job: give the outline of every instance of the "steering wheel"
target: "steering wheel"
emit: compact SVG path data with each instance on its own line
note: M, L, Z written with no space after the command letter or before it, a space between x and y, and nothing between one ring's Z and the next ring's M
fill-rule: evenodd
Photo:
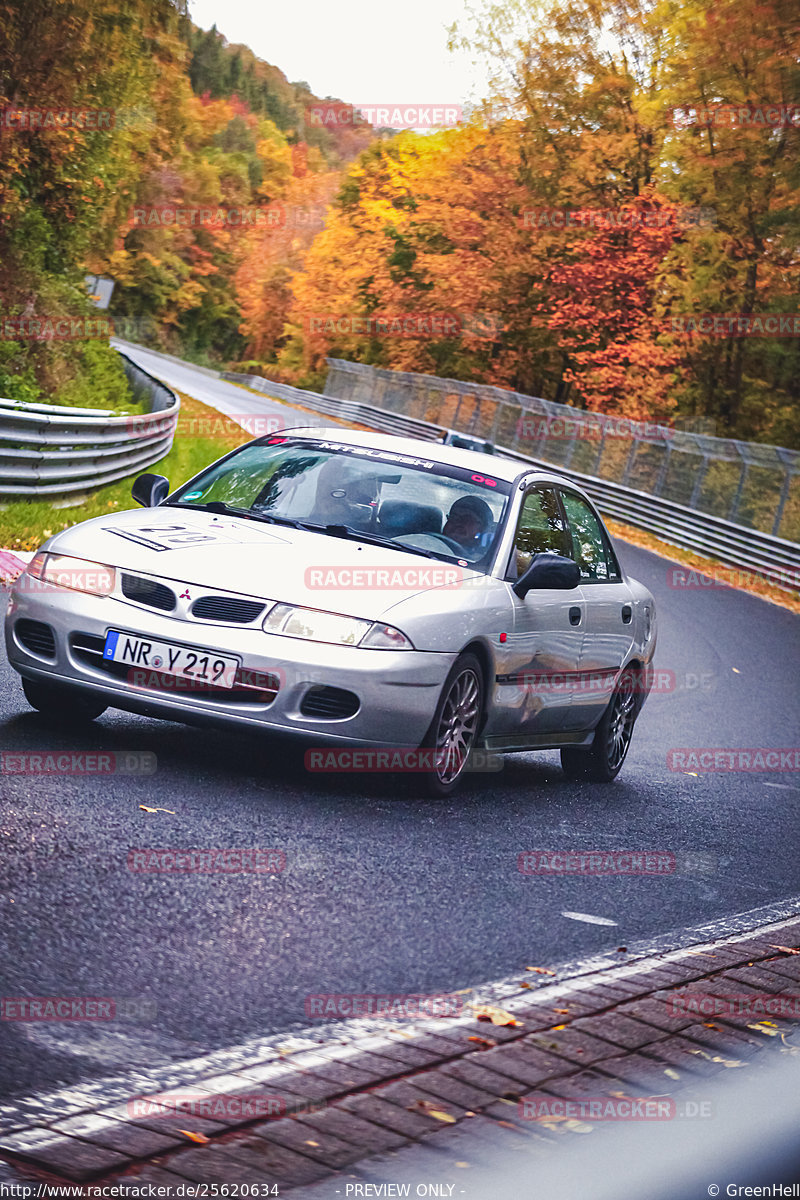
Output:
M403 540L408 541L409 537L427 539L434 538L443 543L458 557L462 558L466 556L465 548L454 540L441 533L437 533L432 531L425 531L416 533L412 535L396 535L392 540L402 544ZM414 541L408 544L415 545Z

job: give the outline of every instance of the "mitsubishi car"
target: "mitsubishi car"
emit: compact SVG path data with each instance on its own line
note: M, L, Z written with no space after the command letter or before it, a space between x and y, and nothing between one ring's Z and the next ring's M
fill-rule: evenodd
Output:
M32 707L66 722L96 719L108 706L158 718L299 735L315 746L417 750L427 787L437 796L452 793L474 754L558 749L568 776L610 782L623 765L638 714L650 688L656 637L655 607L651 592L623 571L603 522L587 496L568 479L517 460L451 445L323 426L259 438L236 449L172 492L164 476L142 474L132 487L140 507L91 519L45 541L12 589L6 622L7 653Z

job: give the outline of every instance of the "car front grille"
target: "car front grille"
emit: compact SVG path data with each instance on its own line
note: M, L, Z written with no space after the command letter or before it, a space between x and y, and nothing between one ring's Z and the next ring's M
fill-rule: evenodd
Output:
M176 598L174 592L168 587L158 582L143 577L122 573L121 590L125 597L136 602L163 611L172 611L176 605Z
M247 624L257 619L264 610L265 604L261 602L242 599L230 596L220 596L211 595L201 597L192 606L191 610L192 616L199 619L232 623Z
M307 691L300 706L300 712L305 716L327 719L342 719L354 716L360 706L360 701L358 696L350 691L334 687L324 686L314 686Z
M263 708L273 702L280 688L280 677L272 673L241 668L237 669L233 689L193 686L192 680L170 676L163 672L104 659L104 638L84 633L72 633L70 640L71 651L78 661L113 678L126 681L160 695L180 698L212 700L216 703L244 704L250 703Z
M42 622L26 618L20 618L16 623L14 628L17 639L24 647L33 653L48 658L55 658L56 650L55 635L51 626Z

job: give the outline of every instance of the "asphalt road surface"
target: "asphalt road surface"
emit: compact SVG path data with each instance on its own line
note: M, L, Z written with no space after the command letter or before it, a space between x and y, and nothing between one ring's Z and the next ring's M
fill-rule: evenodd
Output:
M148 1000L155 1010L138 1021L103 1023L1 1022L0 1092L16 1095L204 1053L253 1035L307 1028L304 997L320 993L440 992L478 985L537 964L545 966L781 900L796 893L799 775L784 772L689 774L667 769L667 752L676 747L796 747L799 626L791 613L733 589L670 588L667 560L623 543L618 546L625 568L654 591L661 619L656 665L675 674L675 689L649 697L637 726L627 764L612 786L569 783L552 753L511 755L500 773L468 778L461 796L448 802L422 798L413 778L313 775L304 770L302 749L277 739L196 729L110 710L81 733L61 731L28 709L16 675L0 651L0 745L4 751L149 751L158 759L153 776L0 777L0 992L4 996L94 996ZM127 869L130 848L256 847L284 849L288 867L278 875L145 875ZM517 871L517 855L528 849L629 849L673 852L679 868L668 876L526 877ZM287 409L149 355L149 368L179 388L237 412ZM566 911L600 917L616 925L586 923L563 915Z

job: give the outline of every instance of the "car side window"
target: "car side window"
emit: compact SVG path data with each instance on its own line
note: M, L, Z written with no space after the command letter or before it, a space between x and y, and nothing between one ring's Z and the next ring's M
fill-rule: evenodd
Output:
M518 580L528 567L536 554L545 553L571 556L569 534L565 526L554 488L536 487L529 491L524 499L506 576L507 580Z
M591 582L621 580L621 573L616 558L596 516L582 498L572 492L562 491L561 496L571 532L575 559L580 569L582 581Z

